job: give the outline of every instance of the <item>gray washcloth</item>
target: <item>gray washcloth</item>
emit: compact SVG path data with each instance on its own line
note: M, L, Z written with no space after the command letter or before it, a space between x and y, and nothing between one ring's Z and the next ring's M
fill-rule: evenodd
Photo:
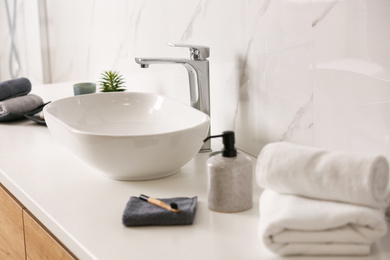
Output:
M26 78L21 77L23 78L18 78L0 82L0 101L21 96L27 95L31 90L31 82Z
M42 98L36 95L32 94L28 95L5 100L0 102L0 117L3 116L10 114L19 114L27 112L32 110L35 109L41 105L43 105L43 101Z
M162 208L142 200L137 197L132 196L128 202L126 206L125 210L123 214L122 221L125 226L142 226L159 225L157 226L166 225L192 225L195 216L197 201L197 197L190 198L180 197L175 198L159 199L162 201L169 205L169 204L175 202L178 206L180 212L176 213Z

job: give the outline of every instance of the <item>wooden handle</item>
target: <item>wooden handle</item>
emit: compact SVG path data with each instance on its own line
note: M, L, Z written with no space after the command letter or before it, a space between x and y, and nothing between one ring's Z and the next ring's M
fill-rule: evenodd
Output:
M160 207L165 208L163 209L171 210L171 207L162 201L152 198L149 197L148 202Z
M178 208L173 208L169 205L168 205L162 201L154 198L149 197L145 195L141 194L139 198L148 202L152 204L168 210L176 213L180 211Z

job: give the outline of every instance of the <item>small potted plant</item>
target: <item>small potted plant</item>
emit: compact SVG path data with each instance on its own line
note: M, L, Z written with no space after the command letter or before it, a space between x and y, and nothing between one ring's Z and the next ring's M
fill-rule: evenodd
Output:
M104 71L101 75L101 79L99 82L101 86L100 90L102 91L100 92L121 92L126 90L126 88L123 84L125 83L123 78L122 75L120 75L118 71Z

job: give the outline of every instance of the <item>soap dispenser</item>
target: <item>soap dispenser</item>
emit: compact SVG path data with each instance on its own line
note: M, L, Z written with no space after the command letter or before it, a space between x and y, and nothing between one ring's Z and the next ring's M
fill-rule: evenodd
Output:
M221 135L211 136L205 139L204 142L211 138L222 137L224 147L221 153L210 157L207 162L208 170L208 208L214 211L228 213L239 212L251 209L253 205L252 186L252 162L249 157L237 152L235 145L235 137L233 131L226 131Z

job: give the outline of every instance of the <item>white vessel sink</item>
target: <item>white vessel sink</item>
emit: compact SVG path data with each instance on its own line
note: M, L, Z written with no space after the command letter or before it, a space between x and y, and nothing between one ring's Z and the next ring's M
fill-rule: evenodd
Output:
M203 139L207 136L209 125L209 116L187 105L163 96L147 93L115 92L117 93L100 93L70 97L55 101L44 108L44 115L48 128L54 137L84 162L97 169L106 177L119 180L147 180L169 176L179 171L181 167L189 161L197 154L203 143Z

